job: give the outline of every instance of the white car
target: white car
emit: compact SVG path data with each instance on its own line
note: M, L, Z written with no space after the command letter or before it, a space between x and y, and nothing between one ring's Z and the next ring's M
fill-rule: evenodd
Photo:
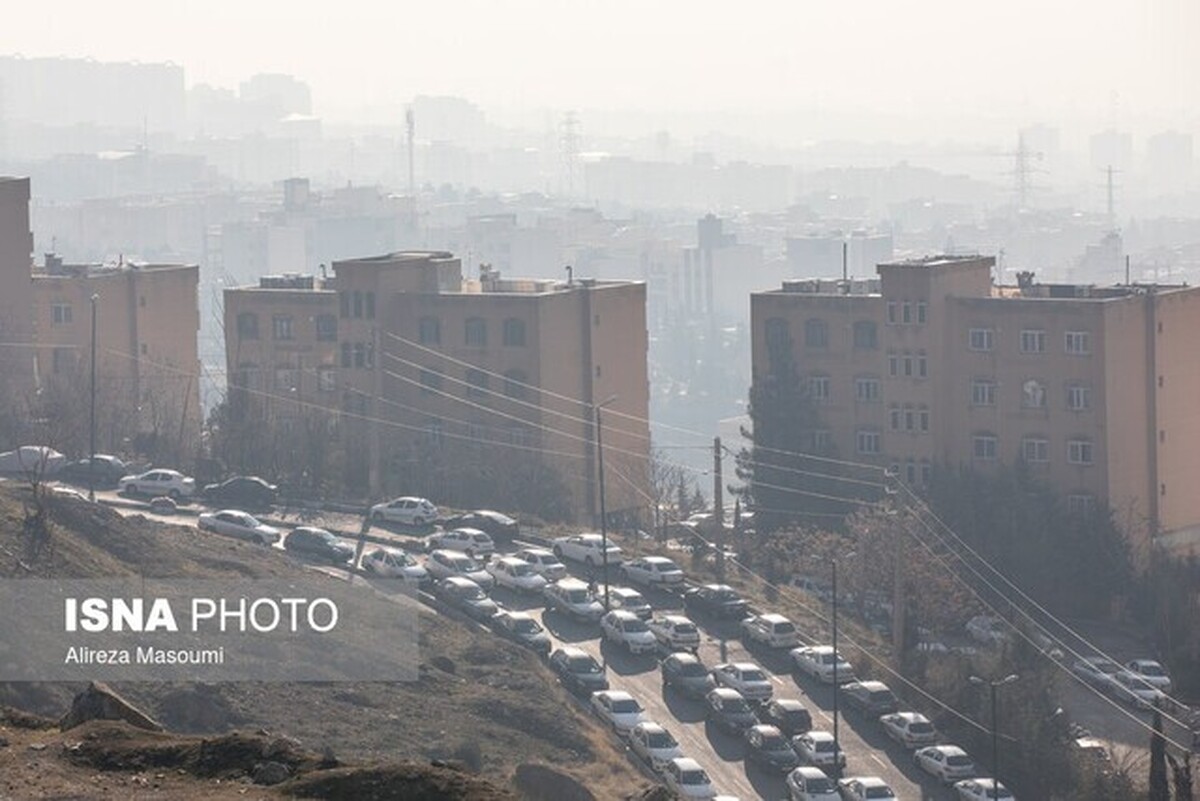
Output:
M678 651L682 650L695 651L701 645L701 636L698 628L688 617L681 615L666 615L650 621L648 625L651 632L663 647L670 651Z
M196 485L194 479L174 470L166 469L154 469L140 474L122 477L118 483L118 492L123 494L142 495L153 497L163 496L178 500L192 497L196 491Z
M600 621L603 637L607 640L623 646L632 654L653 653L657 647L657 641L645 622L632 612L619 610L613 610L604 615Z
M197 525L199 529L264 545L273 545L281 539L281 533L279 529L262 523L252 516L239 510L220 510L222 511L204 513L199 516Z
M642 594L636 590L624 587L611 587L609 591L610 608L616 610L623 610L631 612L644 620L649 620L653 613L652 607Z
M769 701L773 694L773 686L765 672L756 664L748 662L724 663L714 666L712 673L719 686L729 687L737 691L748 700L754 702L762 702Z
M846 763L846 755L844 750L838 747L832 734L826 731L818 730L811 730L806 733L792 737L792 743L802 761L821 768L831 767L835 766L835 759L838 766L845 767Z
M538 574L546 578L549 583L567 577L567 569L558 558L549 550L538 548L526 548L516 552L515 556L529 563Z
M894 791L880 777L866 776L849 777L839 781L839 789L843 801L879 801L896 798Z
M774 613L769 613L761 615L754 615L743 620L740 626L744 642L756 642L774 648L792 648L797 646L799 642L799 636L795 625L783 615Z
M435 579L439 580L453 576L457 576L469 579L485 590L489 591L495 586L495 580L473 559L462 552L445 550L435 550L426 558L425 567L429 575Z
M427 583L429 579L429 575L426 569L409 554L401 550L388 548L378 548L369 552L363 557L362 564L363 569L378 576L392 578L401 578L405 584L416 586Z
M913 749L937 743L940 735L928 718L922 714L914 712L901 711L880 716L880 722L888 736L908 749Z
M684 582L684 572L669 558L658 556L646 556L623 562L619 571L623 581L649 587L656 587L679 586Z
M652 721L643 721L634 726L630 733L629 742L631 750L649 764L656 771L661 771L667 762L682 755L680 745L666 728Z
M956 782L954 786L959 801L1015 801L1014 795L1001 783L997 783L991 778L972 778Z
M567 536L554 539L552 549L554 554L561 559L569 559L584 563L591 567L597 567L604 563L604 549L603 537L599 534L586 533L584 534ZM610 542L607 547L608 563L612 567L620 563L621 549Z
M953 745L935 745L918 749L914 754L914 763L921 769L947 783L976 776L977 768L971 757L960 747Z
M812 766L802 766L794 769L787 776L785 782L788 789L790 801L839 801L839 795L836 783L831 779L819 768Z
M388 522L414 526L422 526L434 522L438 516L438 508L427 499L414 497L401 497L393 500L377 504L370 507L369 514L371 520L378 522Z
M667 762L663 771L663 776L666 786L684 799L713 799L716 794L715 788L707 773L693 758L678 757Z
M1072 666L1072 672L1089 684L1105 692L1111 691L1115 676L1123 671L1122 666L1109 658L1094 656L1077 660Z
M1146 659L1136 659L1129 662L1125 665L1126 671L1138 677L1146 683L1166 693L1171 691L1172 683L1169 675L1163 666L1157 661Z
M575 578L566 578L548 585L543 592L548 607L582 622L597 623L605 613L603 605L594 597L587 584Z
M427 540L428 550L442 549L460 551L465 553L474 558L487 557L495 552L495 544L489 535L477 529L461 528L449 531L439 532L429 536Z
M638 723L642 722L644 710L633 696L626 692L617 690L602 690L592 694L591 703L593 711L619 734L624 735L630 732Z
M856 681L853 666L838 653L835 657L833 646L821 645L793 649L790 653L793 664L798 671L809 675L821 682L833 684L836 665L836 680L840 684Z
M529 593L541 593L547 585L547 580L536 572L531 564L515 557L503 557L487 564L485 569L495 579L496 585L518 592Z
M1130 704L1142 710L1150 710L1164 701L1167 697L1161 690L1145 682L1142 678L1127 671L1123 671L1113 676L1109 690L1113 697L1120 701Z

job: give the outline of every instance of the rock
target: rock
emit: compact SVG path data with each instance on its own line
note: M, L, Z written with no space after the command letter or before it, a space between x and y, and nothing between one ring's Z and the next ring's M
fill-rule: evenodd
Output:
M44 743L31 743L28 747L29 750L36 751L44 751L48 746Z
M430 659L430 664L439 670L452 675L456 673L456 666L453 660L441 655L437 655Z
M545 765L533 763L525 763L517 767L514 778L514 783L524 798L530 801L597 801L596 796L577 780L570 776Z
M0 735L0 748L4 748L9 746L9 741L4 737Z
M121 720L137 728L152 731L162 731L163 727L102 682L91 682L87 689L74 698L71 708L59 722L59 730L66 731L91 720Z
M288 766L278 762L269 761L255 764L252 773L252 779L255 784L271 786L287 780L291 775L291 771Z

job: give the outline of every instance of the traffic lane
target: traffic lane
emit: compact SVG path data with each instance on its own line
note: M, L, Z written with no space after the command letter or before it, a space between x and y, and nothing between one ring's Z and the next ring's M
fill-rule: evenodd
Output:
M1098 696L1095 690L1064 674L1057 677L1058 695L1071 720L1089 730L1092 735L1104 741L1119 759L1133 759L1148 758L1152 714L1148 711L1140 711L1106 696ZM1190 746L1191 734L1186 727L1164 716L1164 736L1186 748ZM1172 713L1171 717L1183 721ZM1113 707L1116 703L1120 710Z

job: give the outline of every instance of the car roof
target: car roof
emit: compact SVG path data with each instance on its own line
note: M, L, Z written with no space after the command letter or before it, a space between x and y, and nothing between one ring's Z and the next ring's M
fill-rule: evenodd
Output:
M626 610L611 610L607 615L614 619L629 620L636 620L640 619L634 612Z
M823 741L827 740L831 741L834 739L832 733L818 729L813 729L803 735L814 741Z
M332 535L332 532L322 528L313 526L300 526L293 529L293 533L300 532L316 534L323 536L326 535Z
M573 577L569 577L557 580L552 586L558 586L564 589L587 589L588 585L580 579Z
M790 622L790 620L784 615L777 613L767 613L757 616L757 617L762 620L773 623L786 622Z
M890 690L887 685L880 681L876 680L864 680L856 683L866 690L873 692L884 690Z
M771 735L782 736L782 732L776 726L769 724L756 724L747 731L756 731L765 736Z
M671 760L671 763L677 767L680 771L701 770L703 769L695 759L687 757L678 757Z
M956 745L950 744L944 744L929 746L922 750L941 752L948 756L967 755L964 749Z
M634 728L638 728L648 733L666 733L666 728L654 721L642 721Z
M529 563L525 560L515 556L503 556L495 561L496 564L519 565L528 565Z
M457 527L450 533L465 533L471 536L479 536L488 537L488 535L480 529L468 527Z
M527 612L519 610L502 610L499 614L503 615L513 620L528 620L533 621L534 617Z
M609 591L610 595L614 595L628 598L639 597L643 597L641 593L634 589L625 587L611 587Z
M430 553L431 557L439 555L439 554L446 558L449 558L457 560L470 559L468 555L460 551L448 549L437 549Z
M674 624L683 623L691 623L692 621L684 615L678 614L667 614L660 619L664 622L669 622Z
M728 663L734 668L740 671L755 670L761 670L761 668L756 664L752 662L738 662L736 663Z
M604 690L594 693L598 696L603 696L613 701L630 700L635 700L631 694L625 691L619 690Z
M733 588L726 584L706 584L700 588L712 591L727 591L734 592Z
M674 565L673 561L667 557L652 555L641 557L642 561L649 563L660 564L668 563Z
M886 717L892 717L910 722L929 722L928 718L924 715L922 713L910 711L902 711L894 713Z
M873 776L859 776L857 777L851 777L846 781L856 781L865 788L886 787L887 783L881 777Z
M719 687L710 691L710 693L718 697L725 699L742 698L743 696L735 689L728 687Z
M590 656L590 654L580 647L571 645L563 645L558 650L560 651L566 656L573 658Z
M828 778L824 771L817 767L813 766L801 766L794 769L793 772L807 779Z
M532 547L522 549L517 552L542 557L548 556L557 559L549 549Z
M670 654L668 658L672 658L681 663L700 663L699 657L692 653L687 651L677 651L671 654Z
M772 703L785 710L801 710L805 709L803 703L795 699L781 698L779 699L775 699Z
M459 576L451 576L442 579L442 583L462 587L472 587L479 588L479 586L473 581L465 577Z

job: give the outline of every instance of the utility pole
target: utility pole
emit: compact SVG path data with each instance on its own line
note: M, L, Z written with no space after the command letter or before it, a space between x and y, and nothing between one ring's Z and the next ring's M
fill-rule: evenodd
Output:
M604 405L616 399L616 396L612 396L598 404L593 404L594 423L598 462L598 495L600 515L600 525L602 541L602 556L604 595L603 600L605 612L610 610L609 553L607 531L604 465L604 455L602 441L602 433L601 410Z
M999 798L998 741L997 694L998 688L1014 682L1019 678L1017 674L1011 674L1002 679L989 681L974 675L969 676L969 681L973 684L990 687L992 735L992 762L993 786L990 794L993 799Z
M93 293L90 299L91 303L91 353L90 376L90 419L88 485L89 489L88 496L89 502L95 502L95 469L96 447L96 348L97 326L97 303L99 298L99 294Z
M410 107L406 109L405 116L407 143L408 177L408 189L410 197L413 197L415 203L415 181L414 158L415 126L415 117L413 109Z
M723 504L722 455L722 449L720 437L715 437L713 457L714 461L713 474L714 479L713 498L715 527L714 528L716 550L716 567L718 580L723 581L725 577L725 530Z
M831 614L832 630L833 666L832 679L832 705L834 748L833 769L835 778L840 777L841 773L840 761L841 757L839 734L839 721L838 698L839 694L838 657L838 606L837 561L835 557L831 562L832 574L832 610Z

